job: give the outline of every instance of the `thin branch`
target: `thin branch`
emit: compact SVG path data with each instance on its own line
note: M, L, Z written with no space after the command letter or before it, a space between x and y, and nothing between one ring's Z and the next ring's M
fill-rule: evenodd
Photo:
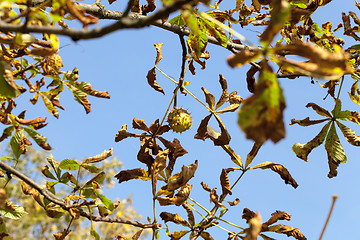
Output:
M46 187L42 187L30 178L25 175L2 161L0 161L0 168L4 170L7 174L14 175L36 190L44 197L50 201L60 206L65 210L75 207L75 205L67 205L65 200L58 197L46 189ZM92 219L92 221L101 222L115 223L126 224L132 225L141 228L159 228L159 225L150 224L146 224L140 223L136 221L126 220L119 218L111 218L95 216L90 214L86 212L81 208L77 208L79 211L81 216L86 217L84 218Z
M332 204L327 218L324 226L320 236L319 239L320 240L321 240L323 236L326 229L326 228L331 216L335 203L335 200L336 202L338 196L337 195L333 195L332 202Z

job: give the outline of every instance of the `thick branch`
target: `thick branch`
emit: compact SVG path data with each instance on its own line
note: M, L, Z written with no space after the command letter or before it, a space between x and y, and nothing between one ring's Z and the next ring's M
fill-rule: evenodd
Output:
M65 210L70 210L68 209L75 207L72 205L67 205L65 200L61 199L46 189L46 187L42 187L30 178L2 161L0 161L0 168L3 169L6 173L11 174L19 178L27 184L39 192L43 196L50 201L60 206ZM154 224L146 224L140 223L136 221L126 220L119 218L111 218L95 216L90 214L86 212L81 208L76 208L80 211L80 215L90 220L95 221L101 222L116 223L127 224L142 228L153 228ZM157 228L159 226L155 226Z

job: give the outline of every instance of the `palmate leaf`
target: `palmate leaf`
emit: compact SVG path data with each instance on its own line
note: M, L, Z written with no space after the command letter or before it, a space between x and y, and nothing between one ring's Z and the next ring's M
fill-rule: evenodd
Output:
M285 107L285 100L277 79L275 74L272 70L267 61L263 60L261 63L262 67L260 71L258 82L253 95L244 101L239 111L238 119L238 123L241 129L246 133L246 137L255 141L255 142L262 143L269 139L270 139L275 143L285 137L285 129L283 119L283 111Z

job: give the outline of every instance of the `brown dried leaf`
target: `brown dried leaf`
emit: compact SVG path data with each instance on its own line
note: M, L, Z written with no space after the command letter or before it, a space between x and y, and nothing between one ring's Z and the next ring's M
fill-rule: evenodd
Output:
M179 206L183 204L188 198L190 194L191 188L192 190L192 185L188 184L187 184L183 186L182 186L179 192L173 197L172 198L168 197L157 197L157 199L160 205L163 206L171 205L176 204L174 205Z
M220 114L228 112L233 112L237 110L239 108L240 104L236 103L234 104L232 104L229 106L220 110L217 110L216 113L220 113Z
M247 223L248 223L251 218L255 217L256 213L255 215L255 212L252 211L247 208L244 208L243 211L242 219L245 219Z
M172 172L177 158L182 156L188 153L181 145L179 140L175 138L173 141L173 142L168 141L165 139L161 137L159 137L159 139L165 146L167 148L170 150L168 157L169 157L169 162L165 170L167 176L170 176Z
M54 48L46 47L37 47L32 49L31 49L29 54L32 55L34 55L43 57L47 57L52 55L58 51L53 49Z
M182 206L186 211L187 212L188 220L188 221L192 227L195 225L195 220L194 215L190 207L184 203L183 202Z
M263 144L257 143L255 142L251 150L247 156L246 162L245 164L245 168L252 163L253 160L256 156L258 152L262 145Z
M317 124L321 123L325 121L327 121L330 119L314 120L310 120L309 117L306 118L302 120L298 120L292 119L291 120L290 126L291 125L297 124L301 126L308 126Z
M287 226L280 224L272 226L269 227L269 231L275 232L278 233L285 234L289 237L291 236L298 240L306 240L307 238L301 233L299 229L292 227Z
M285 212L281 211L277 211L273 213L272 212L270 219L264 223L263 224L263 229L265 226L267 227L275 223L280 220L285 220L290 221L291 215Z
M299 187L298 186L297 182L293 179L288 170L280 164L278 164L271 162L266 162L259 164L250 168L251 169L255 169L259 168L264 169L270 169L275 172L279 174L281 178L285 181L286 184L290 184L291 185L295 188Z
M163 44L164 43L158 43L154 44L154 45L156 49L157 54L155 62L155 66L158 64L163 57L162 56L162 50L161 52Z
M210 136L214 143L214 145L219 146L228 145L231 139L231 138L228 132L225 127L225 126L221 120L220 117L215 114L214 113L215 118L217 121L221 130L221 135L217 137L214 138Z
M216 207L217 207L221 208L226 209L226 208L223 204L219 202L219 196L217 195L216 188L213 188L210 193L210 201L214 203Z
M332 118L332 115L325 109L321 107L314 103L308 103L305 107L309 108L310 107L318 113L316 114L320 114L319 115L327 117Z
M64 240L66 237L71 231L72 230L67 230L65 229L64 231L55 233L53 235L55 240Z
M215 97L203 87L200 89L202 89L205 95L206 102L210 108L211 109L213 110L214 109L215 101Z
M144 131L148 132L149 130L149 129L145 123L144 120L140 119L134 118L132 123L132 127L135 129L143 130Z
M118 142L128 137L135 137L135 134L127 132L126 129L127 131L127 126L128 125L124 124L121 129L120 129L116 135L115 140L115 142Z
M236 206L239 202L240 204L240 201L237 197L234 201L230 202L228 200L229 205L232 206Z
M211 192L211 190L209 186L203 182L201 182L201 187L202 185L203 189L209 192Z
M160 215L160 216L165 223L171 221L169 222L174 222L175 224L182 225L186 227L190 227L189 223L187 221L180 217L181 216L177 213L178 214L174 214L166 212L162 212Z
M207 232L203 232L205 231L201 232L200 236L204 239L207 240L214 240L214 238L212 238L210 234Z
M227 86L227 82L225 78L224 78L222 74L219 74L219 80L221 87L223 91L221 96L217 103L216 104L215 110L216 109L217 109L223 105L227 100L229 96Z
M141 147L137 155L137 159L141 162L145 164L150 168L154 161L154 159L150 150L151 145L153 141L154 140L148 137L143 137L141 138L140 139L141 143Z
M94 157L90 157L84 160L83 163L85 164L90 163L94 163L102 161L110 157L111 155L112 157L113 152L113 148L108 149L110 150L104 150L102 153L95 156Z
M76 3L69 1L71 0L66 0L66 5L70 14L74 17L78 19L84 26L85 27L90 24L97 24L99 19L90 15L85 14L85 11L79 7Z
M210 114L204 118L201 122L197 130L197 132L195 136L194 137L195 139L199 139L204 140L208 137L207 134L207 129L208 123L212 115L213 114Z
M152 69L148 71L148 73L146 77L148 81L148 84L155 90L164 94L165 96L165 94L164 90L160 87L156 81L156 76L155 67L153 68Z
M168 184L162 187L161 186L161 191L175 192L174 191L174 190L185 185L194 175L198 165L198 161L196 159L195 163L188 166L182 166L181 172L177 173L168 179Z
M153 165L152 163L151 169L152 179L153 195L155 195L156 191L156 186L158 174L166 167L166 163L167 157L169 153L169 149L167 149L163 151L160 150L155 159Z
M42 124L46 122L47 118L45 117L46 118L37 117L33 119L29 120L25 120L21 118L17 117L15 117L15 120L19 123L23 125L28 125L37 126Z
M155 10L156 6L155 0L147 0L147 3L149 3L143 6L142 7L142 13L145 15L150 12L153 12Z
M143 229L140 229L140 230L136 232L134 236L133 235L132 240L138 240L143 231Z
M222 171L220 177L220 181L222 188L222 195L228 195L226 194L232 195L231 188L228 176L228 172L233 171L233 169L222 169Z
M116 175L115 176L119 181L119 183L133 179L139 179L146 180L150 180L151 178L146 170L145 170L141 168L136 168L138 169L125 170L121 171Z
M234 68L235 67L240 67L245 64L255 60L260 56L261 52L257 51L252 51L245 49L243 50L241 50L237 53L227 58L227 61L230 66Z

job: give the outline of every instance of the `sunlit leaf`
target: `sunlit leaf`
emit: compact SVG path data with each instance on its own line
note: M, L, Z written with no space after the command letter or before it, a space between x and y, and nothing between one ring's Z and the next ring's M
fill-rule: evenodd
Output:
M148 81L148 84L155 90L164 94L165 96L165 94L164 90L160 87L156 80L156 76L155 67L153 68L152 69L148 71L148 73L146 77Z
M6 200L5 206L4 208L0 208L0 214L5 217L8 218L16 220L19 219L26 214L28 214L24 209L23 207L19 206L14 203L7 201Z
M59 165L59 168L66 170L71 171L78 169L80 166L80 165L76 160L72 159L65 159L61 161Z
M47 139L47 138L39 134L39 133L32 129L24 127L23 129L27 132L30 136L39 146L45 150L50 150L52 149L50 145L48 144Z
M260 164L259 164L250 168L251 169L259 169L257 168L266 169L270 169L275 172L279 174L281 178L285 181L286 184L290 184L291 185L295 188L299 187L298 186L297 182L295 181L289 172L285 167L280 164L275 163L271 162L265 162Z
M100 162L110 157L111 155L112 157L113 152L113 148L108 149L110 150L105 150L100 154L97 155L93 157L86 158L82 163L82 164L93 163Z
M325 143L325 148L327 152L330 171L328 175L329 178L336 177L337 173L336 169L340 163L345 163L347 160L344 150L337 135L334 123L332 123L328 134Z
M317 147L323 143L326 137L328 130L330 126L330 122L328 123L327 123L315 137L311 140L305 144L303 144L297 143L293 145L292 149L298 158L299 158L305 161L308 161L308 156L313 149Z
M161 212L160 215L161 219L166 222L170 222L169 221L179 225L184 225L182 226L188 227L190 226L188 222L181 217L178 213L174 214L166 212Z
M14 81L13 76L12 69L8 62L1 60L0 63L0 96L11 98L15 98L19 96L21 94Z
M283 121L283 111L285 107L285 101L275 73L273 73L271 68L266 61L263 61L258 82L253 95L244 101L239 111L238 118L238 123L241 129L246 133L246 137L255 141L255 142L262 143L269 139L270 139L275 143L285 137L285 129Z
M127 170L120 171L117 175L114 176L119 180L119 183L133 179L149 180L151 180L151 178L146 170L139 168L135 169Z

